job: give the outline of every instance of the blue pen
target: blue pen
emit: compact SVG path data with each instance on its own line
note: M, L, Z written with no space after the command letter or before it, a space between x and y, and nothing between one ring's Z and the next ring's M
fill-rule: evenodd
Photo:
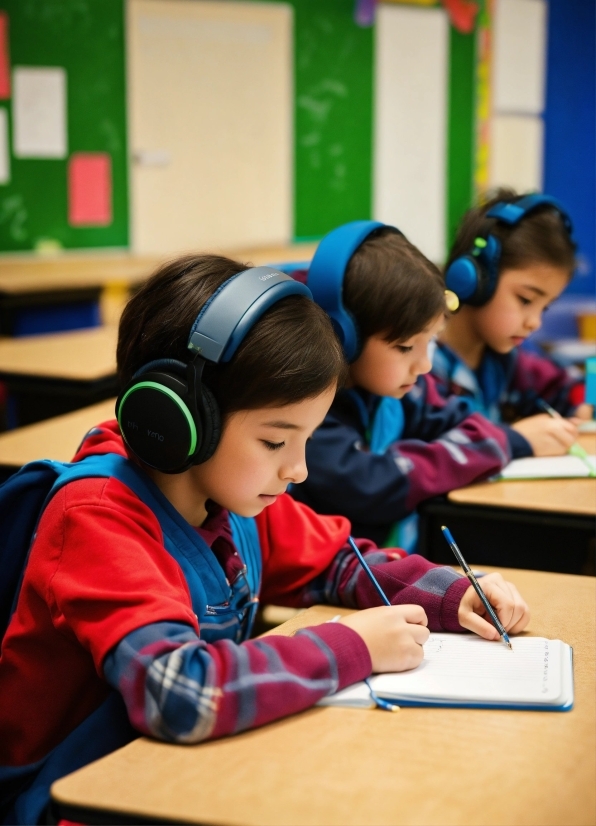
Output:
M347 540L355 553L357 558L385 605L392 606L375 577L359 549L350 535ZM400 710L400 706L385 700L377 695L370 683L368 678L365 678L365 682L370 692L371 698L378 707L384 710L395 712Z
M457 560L483 604L503 642L511 650L513 650L510 640L506 631L488 600L486 596L465 560L450 531L446 526L442 526L441 529L446 540Z

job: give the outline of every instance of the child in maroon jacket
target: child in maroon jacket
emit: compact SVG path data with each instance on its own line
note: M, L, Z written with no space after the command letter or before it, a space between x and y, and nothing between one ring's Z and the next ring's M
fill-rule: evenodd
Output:
M194 255L164 266L129 302L119 325L118 368L123 387L117 406L118 419L91 430L78 451L74 463L108 461L115 474L71 481L57 492L43 511L32 545L18 601L2 645L0 661L0 777L9 822L34 822L42 813L51 781L143 734L184 744L238 732L305 709L325 696L375 672L409 669L420 663L429 630L473 631L490 640L499 638L465 576L396 550L380 551L368 540L358 541L393 606L384 608L347 544L351 525L342 517L321 517L284 494L287 486L306 478L305 443L326 414L344 370L342 354L328 320L304 287L270 268L248 269L226 258ZM258 599L300 607L319 602L369 609L293 635L250 639L252 619ZM494 574L484 577L483 588L509 633L522 630L529 620L528 608L513 585Z
M321 241L305 279L316 301L327 311L333 321L349 363L348 383L338 391L327 417L307 445L308 477L302 485L292 486L290 494L319 513L340 513L350 520L357 535L366 536L380 545L413 548L416 542L415 511L421 502L498 473L513 458L531 455L526 439L509 427L497 425L473 410L467 400L454 396L444 399L429 373L431 366L429 350L445 323L445 286L439 270L395 228L371 221L358 221L336 228Z

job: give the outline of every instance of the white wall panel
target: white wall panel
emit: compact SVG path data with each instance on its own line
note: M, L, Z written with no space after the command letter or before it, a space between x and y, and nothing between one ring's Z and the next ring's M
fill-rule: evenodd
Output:
M495 8L494 39L493 51L494 93L493 105L497 112L540 114L544 109L547 26L547 7L544 0L497 0Z
M445 254L445 200L446 134L448 68L448 18L442 9L382 5L378 7L375 29L375 97L374 186L373 213L376 219L396 225L432 260L443 261Z
M542 118L535 116L496 115L492 122L492 142L490 172L491 186L510 186L520 192L542 190L543 135L544 129Z
M188 2L184 0L130 0L128 7L129 127L131 156L131 232L135 251L172 253L187 250L258 246L288 242L292 233L293 170L293 12L289 4L242 2Z

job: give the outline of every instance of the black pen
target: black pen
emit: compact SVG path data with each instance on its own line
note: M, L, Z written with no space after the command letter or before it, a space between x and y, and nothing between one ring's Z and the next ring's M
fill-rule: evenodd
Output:
M511 651L513 649L508 635L478 582L462 555L461 552L449 530L445 525L440 527L449 546L453 552L457 560L483 604L503 642Z

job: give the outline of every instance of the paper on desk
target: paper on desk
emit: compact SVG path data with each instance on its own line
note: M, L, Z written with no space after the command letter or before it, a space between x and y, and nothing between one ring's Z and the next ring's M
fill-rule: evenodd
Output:
M496 479L513 480L532 479L567 478L581 478L590 476L590 471L586 461L589 461L596 473L596 456L592 455L585 461L576 456L570 455L552 457L531 457L513 460L504 468Z
M380 674L370 680L372 687L379 696L406 704L488 706L569 708L573 698L572 669L569 647L559 640L550 640L540 637L515 638L512 652L499 643L487 641L471 635L432 633L424 647L424 660L415 670L398 673ZM371 698L365 683L359 683L323 700L319 704L369 707Z

